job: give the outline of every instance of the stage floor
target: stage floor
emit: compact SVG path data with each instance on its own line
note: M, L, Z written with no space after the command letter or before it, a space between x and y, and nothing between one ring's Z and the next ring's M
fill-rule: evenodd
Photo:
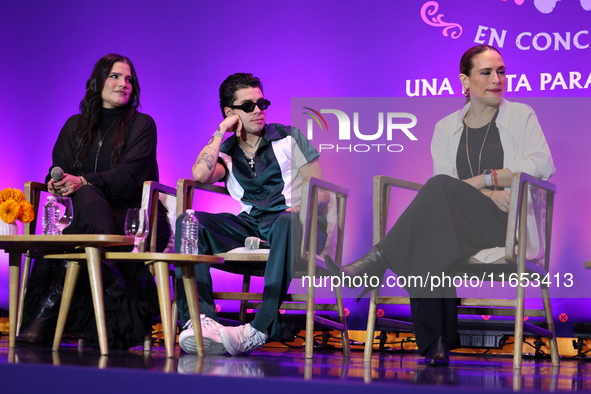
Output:
M419 354L408 352L375 352L370 365L363 364L362 349L355 350L349 359L343 357L339 350L318 350L312 360L305 360L303 349L276 348L269 345L247 357L213 356L200 357L182 353L177 345L175 359L166 359L163 346L157 343L150 353L144 353L142 348L134 348L127 351L113 351L108 357L102 357L93 349L78 349L75 341L66 341L58 353L48 348L8 348L6 335L0 339L0 385L2 393L14 393L125 392L170 392L174 390L197 391L217 394L226 392L241 393L271 393L280 394L326 391L344 393L410 392L414 394L428 392L499 392L509 390L528 392L567 391L591 391L591 363L583 359L562 359L560 368L553 368L549 359L524 358L522 371L514 372L511 357L490 355L452 354L452 361L449 367L425 367Z

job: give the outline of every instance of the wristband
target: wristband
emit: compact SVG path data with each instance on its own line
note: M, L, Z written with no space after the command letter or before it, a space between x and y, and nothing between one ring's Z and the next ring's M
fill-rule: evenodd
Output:
M225 135L218 130L216 130L213 135L213 137L217 136L221 138L223 141L224 136Z
M486 169L483 174L485 182L487 187L492 187L493 185L493 176L494 170Z

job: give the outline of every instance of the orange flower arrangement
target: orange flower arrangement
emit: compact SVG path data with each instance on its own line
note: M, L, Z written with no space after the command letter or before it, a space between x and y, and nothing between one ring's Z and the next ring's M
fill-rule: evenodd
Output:
M6 223L11 224L18 220L24 223L30 223L34 218L33 206L27 201L26 202L24 194L21 190L8 188L0 191L0 220Z

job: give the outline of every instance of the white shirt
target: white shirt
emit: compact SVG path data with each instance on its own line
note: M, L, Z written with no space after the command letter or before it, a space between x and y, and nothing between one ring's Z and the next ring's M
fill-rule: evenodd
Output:
M512 102L502 99L499 106L499 112L496 121L504 154L504 168L508 168L512 172L522 172L546 180L556 172L549 147L535 113L532 108L524 104ZM470 107L468 102L462 110L457 111L440 120L436 125L431 147L435 175L444 174L458 178L456 163L457 154L463 129L463 120ZM533 260L541 258L544 252L537 227L535 215L530 198L528 206L528 215L527 258ZM492 248L478 253L475 257L479 260L485 262L493 262L504 255L504 248Z

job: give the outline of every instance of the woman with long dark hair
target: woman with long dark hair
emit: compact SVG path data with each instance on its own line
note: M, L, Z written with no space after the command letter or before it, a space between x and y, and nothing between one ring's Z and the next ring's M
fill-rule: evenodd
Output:
M455 263L467 258L484 249L504 246L505 242L510 198L512 173L523 172L547 180L555 171L551 153L535 113L529 106L504 100L506 80L504 60L497 49L488 45L478 45L465 52L460 61L460 80L468 102L464 108L445 117L436 124L431 147L435 176L426 182L413 201L382 240L365 255L349 265L338 267L329 261L329 267L334 274L354 277L366 275L382 276L387 268L404 277L440 276ZM429 365L448 365L450 349L460 347L458 328L456 291L454 287L423 288L419 287L407 287L411 300L411 311L418 348Z
M140 87L133 63L126 57L111 53L98 60L86 85L86 93L80 104L80 113L69 118L60 133L53 149L51 169L59 166L65 174L61 180L55 180L48 174L46 179L49 192L57 196L70 196L75 210L73 222L64 230L64 234L124 234L124 222L127 209L140 207L143 182L149 180L158 181L159 176L156 155L157 134L155 122L150 116L138 112L140 101ZM151 318L158 312L155 285L144 263L125 263L118 267L116 262L102 262L105 290L105 307L109 347L126 349L141 342L145 334L151 332ZM67 262L38 259L34 265L26 296L22 330L16 341L22 345L45 345L52 341ZM84 340L91 346L97 345L96 327L87 276L81 274L65 331ZM170 234L164 206L159 205L158 250L164 250Z

